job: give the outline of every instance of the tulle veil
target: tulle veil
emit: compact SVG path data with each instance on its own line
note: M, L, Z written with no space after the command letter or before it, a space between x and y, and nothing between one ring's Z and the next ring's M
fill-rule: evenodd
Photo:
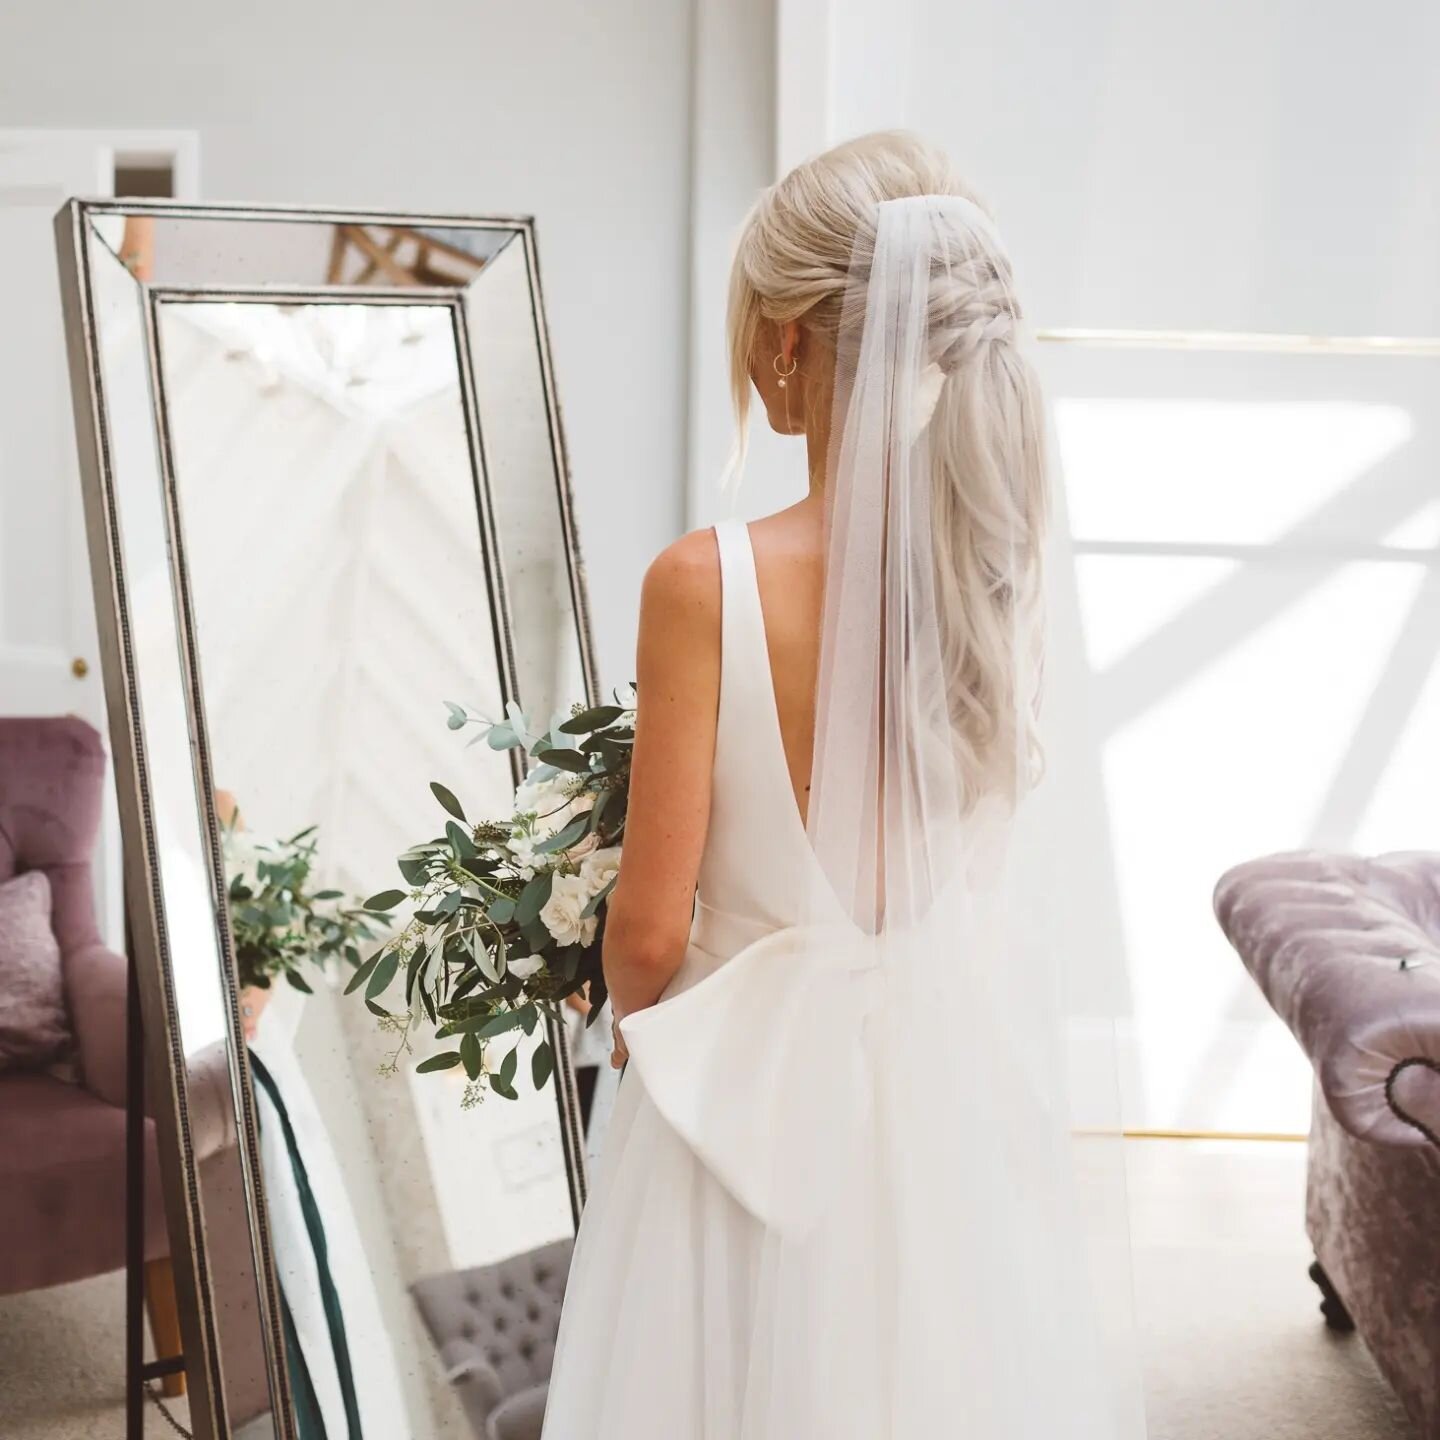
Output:
M1045 899L1063 894L1046 793L1059 780L1044 740L1045 716L1079 698L1048 693L1044 662L1047 553L1043 403L1030 365L1010 263L990 216L969 198L928 195L879 203L873 231L857 238L839 331L827 484L828 554L808 831L815 861L802 909L811 951L830 972L821 1014L832 1052L816 1103L771 1106L763 1208L768 1231L756 1287L764 1331L755 1337L742 1440L819 1434L904 1440L1137 1440L1145 1434L1133 1302L1115 1040L1127 998L1122 961ZM818 1081L792 1074L797 1095Z

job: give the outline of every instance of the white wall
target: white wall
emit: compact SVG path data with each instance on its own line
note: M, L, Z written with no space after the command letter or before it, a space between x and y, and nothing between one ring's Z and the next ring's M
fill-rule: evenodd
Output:
M1315 845L1366 851L1436 843L1433 763L1420 739L1440 722L1434 595L1440 592L1440 535L1433 507L1440 360L1115 350L1069 345L1041 349L1060 428L1100 771L1109 812L1073 816L1083 834L1114 843L1112 895L1095 898L1086 931L1092 943L1122 945L1134 976L1139 1038L1129 1100L1135 1124L1299 1130L1308 1110L1306 1067L1221 938L1209 912L1209 891L1225 866L1270 850ZM1440 337L1440 90L1433 82L1440 10L1425 0L1383 0L1359 10L1341 0L1087 0L781 0L780 143L785 161L862 130L901 123L938 139L994 207L1016 260L1035 327Z
M638 588L644 562L682 527L686 446L690 10L674 0L557 1L537 6L490 0L420 0L401 6L328 6L272 0L226 8L163 0L75 11L25 0L0 8L0 127L176 127L200 132L202 193L208 199L329 203L536 215L561 398L568 432L603 675L610 683L630 679Z

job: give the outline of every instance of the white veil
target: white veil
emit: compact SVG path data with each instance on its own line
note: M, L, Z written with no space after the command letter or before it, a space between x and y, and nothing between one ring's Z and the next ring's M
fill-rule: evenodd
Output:
M808 832L816 861L802 909L804 942L771 963L817 966L824 978L811 988L830 1052L819 1077L807 1042L774 1074L796 1103L779 1100L767 1111L765 1185L746 1202L769 1223L757 1292L771 1335L757 1336L741 1439L820 1435L847 1440L1134 1440L1143 1435L1119 1118L1114 1019L1125 992L1118 958L1047 914L1017 913L1009 898L1011 858L1028 868L1031 898L1047 835L1029 827L1030 794L1047 786L1039 722L1047 507L1042 400L1024 351L1009 261L988 215L964 197L924 196L879 204L873 232L857 238L839 333L827 484L829 544Z

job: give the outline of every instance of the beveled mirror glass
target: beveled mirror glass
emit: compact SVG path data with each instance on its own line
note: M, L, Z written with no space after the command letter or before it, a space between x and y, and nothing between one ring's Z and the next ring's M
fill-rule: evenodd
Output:
M465 1072L416 1073L433 1041L378 1019L346 985L386 929L363 911L365 897L396 884L396 855L444 826L429 786L437 781L485 814L508 814L519 755L471 745L447 727L446 701L498 718L513 700L537 715L598 697L530 222L120 202L72 202L58 218L89 526L126 846L127 898L154 1072L166 1076L157 1117L177 1265L186 1347L190 1416L197 1435L399 1437L450 1440L476 1433L475 1358L456 1327L454 1297L502 1264L537 1255L561 1266L584 1196L583 1107L564 1029L528 1036L521 1049L548 1041L559 1061L545 1090L464 1105ZM335 945L261 985L244 947L274 866L298 863L334 921Z

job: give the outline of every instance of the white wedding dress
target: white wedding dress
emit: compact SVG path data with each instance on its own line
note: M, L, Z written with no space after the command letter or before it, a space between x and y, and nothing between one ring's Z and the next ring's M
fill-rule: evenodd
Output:
M1087 1248L1067 1169L1065 1121L1028 1102L996 1017L1010 996L955 965L880 980L852 926L800 912L816 888L817 861L797 808L784 754L748 527L732 521L716 527L723 588L722 667L711 815L685 962L659 1004L623 1022L631 1055L578 1236L557 1345L543 1440L1113 1440L1142 1432L1133 1372L1114 1377L1087 1277ZM906 1101L923 1084L933 1089L933 1107ZM1112 1255L1119 1290L1127 1291L1124 1254Z
M707 1151L744 1145L745 1132L764 1117L744 1112L745 1100L724 1079L742 1050L734 1024L770 1028L777 994L768 983L731 985L723 998L695 989L738 955L748 969L769 959L753 944L794 927L811 857L783 751L748 530L734 521L715 527L723 580L722 670L710 821L699 875L696 913L685 961L659 1005L623 1022L632 1059L620 1087L578 1237L559 1335L544 1432L546 1440L729 1440L740 1435L760 1301L753 1288L767 1231L721 1176ZM693 1032L679 1006L686 992L702 1002ZM840 1036L817 1036L820 1063ZM722 1093L707 1096L699 1087L719 1082ZM700 1047L719 1042L721 1053L701 1054ZM737 1190L744 1178L726 1175Z

